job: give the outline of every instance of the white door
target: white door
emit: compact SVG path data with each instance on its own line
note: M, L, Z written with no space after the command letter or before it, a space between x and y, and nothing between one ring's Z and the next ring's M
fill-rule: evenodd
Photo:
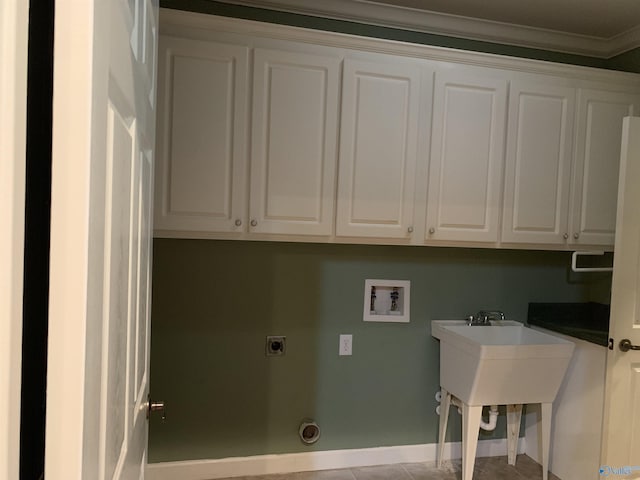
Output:
M507 97L507 81L502 79L485 78L474 69L469 68L458 72L437 72L435 81L432 136L427 209L426 240L463 240L489 242L498 242L502 174L504 154L505 116Z
M0 171L0 260L0 480L12 480L19 478L20 416L22 320L24 219L25 172L26 156L26 114L28 3L22 0L3 0L0 4L0 63L3 67L0 72Z
M260 233L329 235L333 233L335 186L335 175L337 164L338 104L340 77L340 61L338 57L257 48L254 52L253 87L250 216L250 232Z
M344 63L339 172L336 235L341 236L411 239L413 231L413 215L417 160L418 122L420 103L421 66L417 63L393 63L380 56L378 61L367 61L346 59Z
M621 351L620 342L627 338L634 347L640 345L640 207L640 191L637 187L640 176L640 117L626 117L623 122L623 130L615 246L615 251L611 306L610 336L613 340L613 349L608 351L605 393L605 405L601 464L606 471L626 466L638 466L631 478L640 478L640 350Z
M45 476L49 480L114 479L143 479L146 462L148 370L151 221L151 200L155 119L155 83L158 4L156 0L57 0L55 18L53 152L49 328Z

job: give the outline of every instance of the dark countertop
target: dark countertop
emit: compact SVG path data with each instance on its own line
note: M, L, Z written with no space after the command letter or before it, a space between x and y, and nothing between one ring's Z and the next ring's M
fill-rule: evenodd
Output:
M610 306L593 302L586 303L529 303L528 324L540 327L606 347L608 343L609 317Z

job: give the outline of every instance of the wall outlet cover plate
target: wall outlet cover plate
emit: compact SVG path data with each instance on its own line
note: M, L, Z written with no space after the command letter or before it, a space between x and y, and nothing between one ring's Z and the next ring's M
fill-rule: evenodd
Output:
M265 346L265 356L280 356L285 355L286 351L286 336L267 336Z

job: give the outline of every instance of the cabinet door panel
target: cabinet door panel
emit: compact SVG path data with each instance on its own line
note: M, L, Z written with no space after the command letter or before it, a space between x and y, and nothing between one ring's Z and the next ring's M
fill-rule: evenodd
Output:
M158 107L158 170L156 178L155 230L170 230L220 232L240 230L235 221L244 217L246 208L246 129L247 79L248 49L243 47L167 37L161 37L159 52L159 85L160 99Z
M420 75L420 67L409 64L389 64L360 61L347 59L344 68L338 207L336 233L340 236L354 236L400 238L409 238L408 230L413 221Z
M427 240L456 240L498 242L499 220L504 144L507 85L507 80L475 78L473 70L455 74L437 73L435 83L432 140L427 211Z
M508 135L507 148L504 214L502 241L509 242L552 244L564 244L567 227L575 93L572 88L547 84L541 82L513 82L511 90L509 112L509 125L511 129Z
M339 59L324 56L256 49L254 56L253 138L251 172L251 231L267 233L329 235L333 232L333 214L334 210L339 77Z
M621 143L622 117L634 115L634 105L640 104L637 96L620 93L594 90L581 90L579 100L577 147L574 178L572 218L570 231L572 243L583 244L613 246L615 233L620 152Z

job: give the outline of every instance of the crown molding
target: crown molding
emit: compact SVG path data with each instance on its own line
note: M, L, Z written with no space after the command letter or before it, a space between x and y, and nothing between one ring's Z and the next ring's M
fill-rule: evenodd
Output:
M480 19L383 4L368 0L324 0L320 3L316 0L219 0L227 3L354 22L431 34L552 51L601 58L608 58L640 46L640 26L611 38L596 37Z
M609 58L626 52L633 49L640 47L640 25L639 25L608 40L609 48Z
M637 92L640 75L635 73L501 55L384 39L249 20L165 8L160 8L160 35L177 36L196 40L237 41L239 37L248 45L253 45L263 39L331 47L350 50L385 54L458 64L502 69L516 72L553 75L575 80L579 84L586 80L592 89L594 82L611 87Z

